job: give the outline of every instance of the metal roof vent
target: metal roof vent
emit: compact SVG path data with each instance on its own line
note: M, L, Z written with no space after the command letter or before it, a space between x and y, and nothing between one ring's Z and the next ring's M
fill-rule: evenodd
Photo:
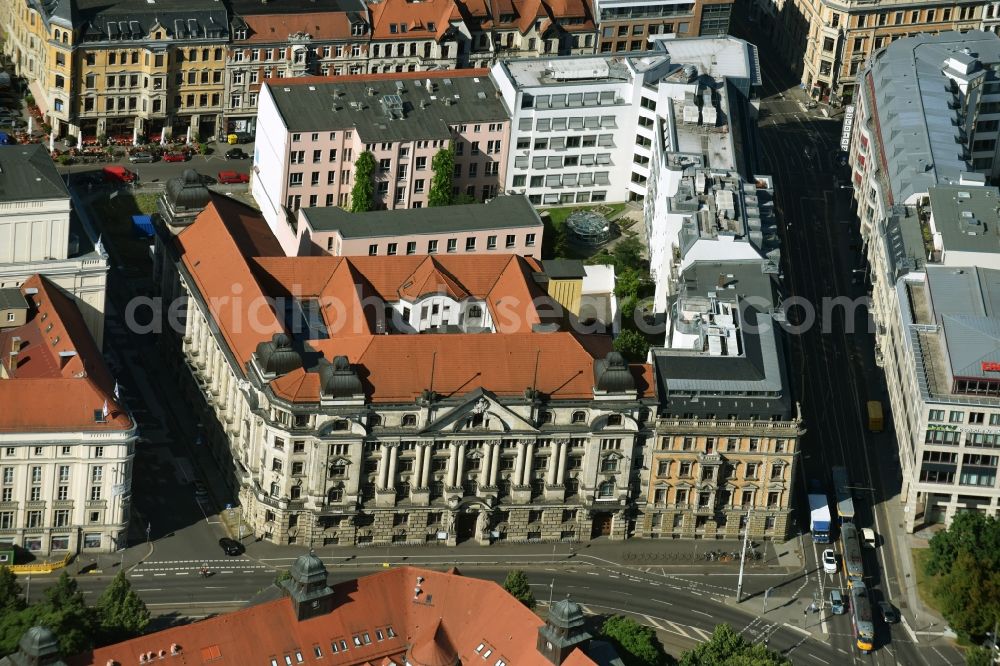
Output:
M971 211L962 211L959 220L960 231L966 235L975 236L983 235L985 230L981 221L977 219Z
M375 96L377 93L376 89L373 87L368 87L367 90L369 96Z

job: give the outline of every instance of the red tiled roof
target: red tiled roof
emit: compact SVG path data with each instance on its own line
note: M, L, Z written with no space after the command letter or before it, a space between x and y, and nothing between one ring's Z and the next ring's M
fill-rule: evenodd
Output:
M286 598L182 626L178 626L67 659L69 666L104 666L112 661L119 666L139 666L141 656L152 652L164 666L268 666L272 658L283 666L286 658L304 666L356 666L406 662L406 654L415 666L445 666L452 653L461 663L495 666L499 659L515 666L552 666L536 648L536 633L543 621L491 581L404 566L334 586L334 610L328 614L297 622L291 600ZM594 662L578 649L564 663L568 666L594 666ZM420 596L413 595L418 575L422 577ZM337 653L331 651L331 641L338 641ZM339 649L341 639L347 642L347 650ZM172 645L179 647L179 654L171 655ZM483 657L488 647L491 651L489 658ZM315 656L317 646L323 657ZM370 642L363 642L366 632Z
M326 11L311 13L262 14L242 16L249 28L248 39L234 44L234 48L238 49L242 43L255 44L273 42L287 45L289 35L300 33L310 34L313 42L319 41L350 38L352 34L347 12Z
M284 326L271 307L251 307L267 297L316 298L330 337L306 343L328 360L344 355L356 366L368 399L377 402L412 402L427 388L441 395L461 394L481 387L499 395L516 396L533 387L555 398L586 399L593 396L593 362L612 351L609 336L533 331L543 320L536 303L552 303L532 275L542 269L537 260L511 255L458 255L371 257L280 257L276 242L261 239L249 244L244 225L269 234L260 215L218 198L177 238L184 262L203 301L207 302L232 353L245 365L260 344ZM376 327L376 312L381 312L383 302L399 302L401 293L410 301L429 292L450 294L455 300L474 298L486 302L496 333L461 333L381 334ZM318 373L299 368L270 382L274 394L291 401L315 402L321 393ZM653 390L648 368L634 367L640 396Z
M214 196L196 220L176 237L181 253L181 260L208 304L212 316L233 353L241 360L248 360L260 342L270 340L272 335L284 331L273 310L267 306L267 299L246 262L245 255L281 253L280 245L270 232L262 216L243 204L222 196Z
M28 321L22 326L0 330L0 360L9 379L0 379L0 431L126 430L134 426L127 413L117 405L113 393L115 384L73 298L42 276L34 275L22 283L21 290L29 304ZM106 402L110 413L104 422L95 422L95 411L102 411ZM16 347L18 351L16 359L9 353Z
M423 0L419 3L406 0L381 0L369 4L372 20L372 40L391 39L397 41L412 39L427 39L431 37L437 40L444 36L453 18L460 21L461 17L454 0ZM407 31L394 33L389 29L391 25L406 25ZM429 31L429 23L434 23L434 32Z

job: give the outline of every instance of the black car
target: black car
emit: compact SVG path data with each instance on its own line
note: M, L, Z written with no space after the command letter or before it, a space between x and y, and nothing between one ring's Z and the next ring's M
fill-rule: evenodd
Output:
M249 158L249 155L240 148L232 148L225 153L225 159L230 160L244 160Z
M224 537L219 540L219 544L227 556L236 556L241 555L245 550L243 545L237 541L227 537Z
M893 606L888 601L879 601L878 606L884 620L887 624L893 624L899 622L899 615Z

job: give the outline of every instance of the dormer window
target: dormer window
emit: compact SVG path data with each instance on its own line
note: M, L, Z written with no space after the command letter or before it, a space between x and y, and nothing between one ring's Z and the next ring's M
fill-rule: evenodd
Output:
M621 426L623 422L623 417L619 414L613 414L608 416L607 422L608 426Z
M545 410L540 413L539 418L540 424L549 424L553 423L554 417L553 412Z
M334 421L332 427L332 431L344 431L348 430L348 420L339 419Z
M586 412L582 411L577 411L573 412L572 417L572 423L577 424L581 424L586 422Z
M417 418L415 414L405 414L402 419L402 427L416 427L417 423Z
M382 425L382 417L377 414L372 414L369 419L369 423L371 427L378 427Z

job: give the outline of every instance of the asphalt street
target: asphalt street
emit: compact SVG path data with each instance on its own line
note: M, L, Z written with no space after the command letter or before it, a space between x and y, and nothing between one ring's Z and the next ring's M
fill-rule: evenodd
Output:
M791 335L793 378L809 431L802 446L799 516L809 516L804 500L807 479L816 479L832 490L831 466L847 466L852 482L858 525L872 527L881 540L878 549L865 551L865 578L876 600L887 599L902 611L907 625L887 625L876 618L875 652L865 656L855 648L848 614L830 619L830 643L839 651L847 650L853 663L938 665L965 663L960 653L945 642L922 638L916 643L912 629L921 621L906 605L900 576L896 558L911 555L896 543L901 520L891 500L899 495L900 479L892 430L877 434L867 432L863 404L871 398L887 402L881 371L876 367L866 308L854 306L868 294L857 221L851 207L849 172L838 172L837 164L842 118L825 118L820 109L809 109L795 79L784 70L779 70L767 49L761 49L764 83L759 130L763 158L762 172L774 175L776 204L782 234L786 284L790 296L801 298L811 306L816 319L810 323L807 308L791 308L788 319L805 329L801 334ZM825 599L832 586L847 590L842 573L832 576L816 574L812 584L814 598ZM819 547L805 544L808 571L820 572ZM834 304L832 299L844 297L847 305Z

